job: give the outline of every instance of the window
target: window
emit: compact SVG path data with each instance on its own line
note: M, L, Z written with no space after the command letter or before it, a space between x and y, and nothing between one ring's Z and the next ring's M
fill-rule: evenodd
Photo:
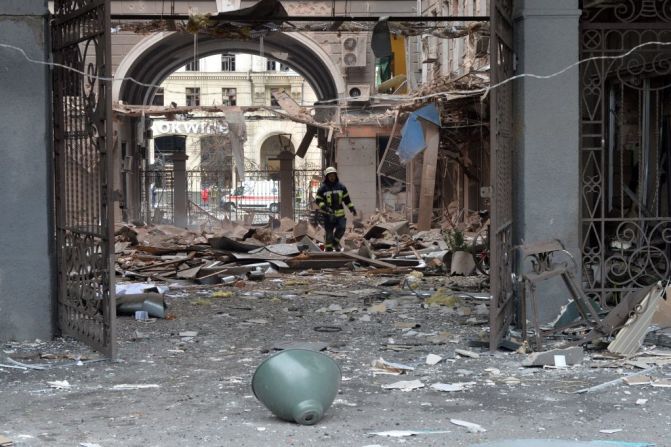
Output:
M199 106L200 104L200 88L186 88L186 105L189 106Z
M276 71L276 61L272 60L267 60L267 71Z
M235 106L237 102L237 90L234 88L223 88L222 91L222 105L227 106Z
M164 104L164 89L162 88L158 88L153 97L151 105L159 106L163 106Z
M283 89L277 88L271 88L271 104L270 102L271 107L280 107L280 105L273 95L274 94L278 93Z
M185 70L188 71L199 71L199 60L193 60L185 65Z
M228 72L230 72L235 71L236 67L235 62L236 62L236 58L234 54L222 54L222 57L221 62L222 66L221 71Z
M290 67L281 63L280 64L280 71L285 72L289 71L290 69Z

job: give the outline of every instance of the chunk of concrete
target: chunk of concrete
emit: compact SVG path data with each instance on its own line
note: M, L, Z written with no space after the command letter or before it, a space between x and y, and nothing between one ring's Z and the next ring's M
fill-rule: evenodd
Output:
M583 361L584 355L583 349L580 347L572 347L565 349L560 349L533 353L528 356L522 363L523 366L555 366L555 356L564 356L566 361L566 365L572 365L579 364Z

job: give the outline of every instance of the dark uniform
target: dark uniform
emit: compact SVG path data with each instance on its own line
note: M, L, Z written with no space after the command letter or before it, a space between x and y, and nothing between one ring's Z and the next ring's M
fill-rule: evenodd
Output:
M326 244L325 245L326 251L340 250L340 241L346 230L346 222L345 211L343 205L347 205L351 212L356 216L356 211L354 206L351 201L346 187L336 179L334 182L330 182L327 176L318 190L315 198L316 202L320 209L325 215L324 220Z

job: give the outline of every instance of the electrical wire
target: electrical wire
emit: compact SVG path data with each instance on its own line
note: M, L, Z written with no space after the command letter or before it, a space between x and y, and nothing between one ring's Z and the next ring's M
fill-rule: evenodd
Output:
M580 60L571 64L556 72L546 75L541 75L530 73L524 73L510 77L496 84L483 88L464 91L454 90L443 91L416 97L389 95L371 95L370 99L377 99L402 102L408 104L442 96L449 97L449 95L466 95L470 96L482 94L481 101L485 100L491 91L499 88L517 79L528 78L545 80L560 76L570 70L591 61L624 59L640 49L649 46L671 46L671 42L651 41L637 45L623 54L615 55L595 56ZM0 42L0 47L17 51L30 63L62 68L86 76L90 79L95 79L104 82L117 82L130 81L140 86L158 89L160 85L141 82L129 76L119 78L91 75L76 68L48 61L33 59L22 48ZM357 99L356 97L345 97L320 101L322 105ZM670 83L665 88L671 87Z

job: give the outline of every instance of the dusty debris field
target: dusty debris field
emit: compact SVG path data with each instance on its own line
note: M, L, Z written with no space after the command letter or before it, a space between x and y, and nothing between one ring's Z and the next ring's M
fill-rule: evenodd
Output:
M167 295L170 318L141 322L126 316L118 317L119 362L95 361L97 355L73 340L4 344L0 370L0 433L18 446L309 446L371 446L375 445L468 446L495 440L526 438L551 439L645 441L661 446L671 446L671 388L621 383L597 392L576 395L574 391L617 379L636 371L599 358L599 352L588 351L580 365L560 369L526 368L520 365L527 355L508 351L489 352L472 341L486 339L486 300L477 291L482 278L464 278L457 285L452 277L426 277L414 291L393 284L397 278L334 270L305 274L288 274L247 283L245 288L218 286L171 287ZM321 342L341 367L343 379L337 399L318 425L303 426L278 420L254 398L249 384L256 367L277 348L300 342L311 343L316 350ZM398 376L374 361L381 359L413 368ZM423 387L407 391L382 388L400 381L420 381ZM373 434L394 431L415 431L415 436L387 437ZM669 375L669 367L659 366L651 375L659 379ZM26 365L51 365L46 369L21 369L8 358ZM477 423L482 429L455 425L451 419ZM450 287L472 292L450 299ZM443 358L433 366L426 363L429 353ZM436 391L439 384L454 391Z

